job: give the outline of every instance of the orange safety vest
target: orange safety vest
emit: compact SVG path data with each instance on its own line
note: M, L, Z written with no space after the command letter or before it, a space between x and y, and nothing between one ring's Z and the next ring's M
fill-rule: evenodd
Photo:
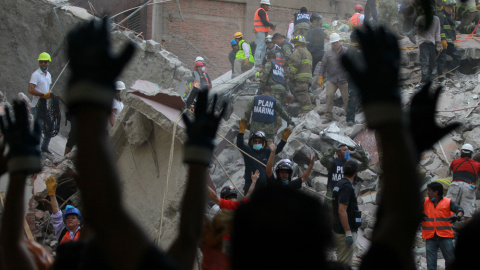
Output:
M360 15L362 14L358 13L356 14L354 14L350 19L350 23L354 26L360 26L362 25L360 21Z
M267 13L263 8L259 8L255 13L254 20L254 29L258 32L268 32L270 31L270 27L264 26L258 13L260 10L264 10L265 12L267 21L269 21L269 18Z
M78 231L76 232L73 240L71 240L71 237L70 232L68 229L67 231L61 240L60 243L61 244L72 241L78 241L80 236L80 230L76 230Z
M454 237L451 221L448 220L452 213L450 207L451 198L443 197L443 199L439 201L436 207L435 207L433 202L427 197L424 202L424 212L427 216L426 221L422 221L422 238L427 239L433 238L436 233L439 237L452 238Z

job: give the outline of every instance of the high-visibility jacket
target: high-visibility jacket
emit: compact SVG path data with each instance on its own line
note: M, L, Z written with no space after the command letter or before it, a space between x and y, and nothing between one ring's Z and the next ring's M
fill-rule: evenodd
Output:
M361 15L360 13L356 13L350 18L350 22L353 26L357 27L362 25L360 21L360 17Z
M435 207L433 202L427 197L424 202L424 212L427 216L426 221L422 221L422 238L427 239L433 238L435 233L440 237L451 238L455 237L454 236L452 228L452 223L448 219L452 214L450 207L451 198L443 197L438 203L436 207Z
M239 49L236 55L236 59L245 59L245 53L242 48L242 44L246 41L242 40L237 44L239 45ZM251 47L249 43L245 43L248 45L249 49L249 58L248 58L250 62L254 63L255 62Z
M65 228L63 234L62 232L63 235L64 236L59 238L61 239L59 244L62 244L67 242L74 241L78 241L80 236L80 230L77 230L72 241L71 236L70 231Z
M259 8L255 13L254 18L254 29L258 32L268 32L270 31L270 27L268 26L263 25L263 24L260 17L258 13L259 13L260 10L264 10L265 12L267 21L269 21L269 18L267 13L263 8Z

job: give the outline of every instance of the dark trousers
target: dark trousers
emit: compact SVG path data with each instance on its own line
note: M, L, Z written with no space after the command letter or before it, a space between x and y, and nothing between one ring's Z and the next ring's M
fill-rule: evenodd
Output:
M318 49L312 52L312 75L314 74L317 64L321 61L325 52L324 50L320 50Z
M349 98L347 107L346 112L346 121L349 122L355 122L355 117L356 111L358 104L358 95L357 93L358 91L355 86L352 80L348 80L348 88Z
M440 76L444 74L445 67L446 65L446 59L448 54L452 57L452 61L450 65L447 67L447 71L453 70L453 69L457 68L460 64L461 59L461 55L460 53L454 45L455 44L448 44L448 47L442 51L437 61L437 67L438 75Z
M365 5L364 15L365 17L365 22L368 22L371 15L372 18L372 21L375 25L377 22L377 16L376 1L374 0L367 0L366 4Z
M427 43L425 42L419 45L420 50L421 72L422 80L421 78L421 83L424 84L432 80L432 74L435 67L435 62L437 53L435 44L431 43Z

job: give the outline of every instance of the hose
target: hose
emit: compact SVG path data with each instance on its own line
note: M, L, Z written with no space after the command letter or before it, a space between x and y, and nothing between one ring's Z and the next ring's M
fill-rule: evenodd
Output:
M42 138L54 137L59 134L61 118L60 102L57 96L52 94L47 106L47 99L39 99L38 103L36 107L36 113L37 117L42 123Z

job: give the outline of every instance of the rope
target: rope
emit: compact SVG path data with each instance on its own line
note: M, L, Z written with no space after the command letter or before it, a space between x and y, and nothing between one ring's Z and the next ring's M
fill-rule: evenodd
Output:
M472 38L472 37L480 23L480 18L476 26L472 32L468 37L462 39L456 40L455 41L455 42L459 42L467 40L471 38Z
M237 191L238 192L239 192L242 197L246 197L245 196L235 184L223 166L218 159L216 155L214 155L214 157L217 162L221 167L224 172L229 179L230 181Z
M183 112L180 114L175 121L173 128L172 135L172 139L170 151L166 181L162 202L161 213L160 223L159 225L157 239L157 244L159 244L160 237L161 235L161 231L163 223L164 212L164 208L167 195L168 188L170 175L171 174L171 170L173 159L174 143L177 126L182 117Z
M478 106L469 107L460 109L453 110L437 111L436 111L437 113L442 112L452 112L461 111L465 110L472 109L479 107L480 107L480 105L476 105Z
M231 142L223 136L220 134L217 135L226 141L240 151L247 156L251 158L259 163L265 167L266 167L266 164L265 164L252 156L247 153L241 149L235 144Z
M70 59L65 65L61 72L58 76L54 83L50 89L50 91L52 91L56 84L59 79L68 65L70 61Z

